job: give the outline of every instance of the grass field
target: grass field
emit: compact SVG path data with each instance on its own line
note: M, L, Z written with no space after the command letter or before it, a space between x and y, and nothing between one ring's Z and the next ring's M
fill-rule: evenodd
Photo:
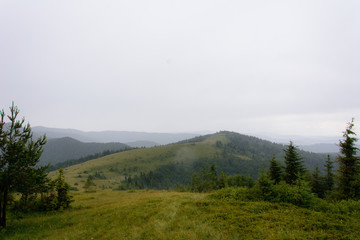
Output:
M215 199L207 194L191 193L182 193L166 191L121 191L99 190L93 193L73 192L74 200L72 209L56 212L41 213L15 214L10 212L7 229L0 230L0 239L360 239L360 215L331 214L300 208L291 205L262 202L256 202L230 201Z

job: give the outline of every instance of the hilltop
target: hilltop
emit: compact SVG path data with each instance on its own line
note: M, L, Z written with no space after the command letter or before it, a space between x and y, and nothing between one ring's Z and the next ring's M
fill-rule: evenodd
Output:
M224 131L218 133L198 137L165 146L158 146L150 148L135 149L110 155L66 168L65 171L66 177L73 187L81 188L89 176L91 177L98 188L109 189L115 189L121 187L126 187L164 189L172 188L174 184L187 185L189 182L193 173L210 164L215 164L218 172L223 171L228 175L242 174L257 178L260 168L268 168L269 162L274 153L281 163L282 162L284 145L237 133ZM306 168L313 169L317 164L321 169L326 159L326 155L299 151L300 155L304 158Z

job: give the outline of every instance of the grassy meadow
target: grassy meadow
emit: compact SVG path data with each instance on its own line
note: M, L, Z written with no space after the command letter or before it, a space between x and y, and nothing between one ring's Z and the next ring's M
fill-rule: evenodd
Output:
M300 208L289 204L282 204L265 202L239 201L216 199L210 194L190 193L183 193L168 191L145 190L129 191L96 190L96 192L88 193L80 191L72 193L75 199L71 209L54 212L18 213L9 212L8 228L0 230L0 239L156 239L360 239L360 214L337 214Z

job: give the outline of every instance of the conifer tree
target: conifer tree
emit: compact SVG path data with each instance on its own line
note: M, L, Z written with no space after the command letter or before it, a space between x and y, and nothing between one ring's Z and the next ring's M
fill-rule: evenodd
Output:
M334 175L332 171L333 167L333 163L330 158L330 155L328 155L327 160L324 166L326 170L325 182L326 190L329 191L333 190L334 184Z
M193 174L190 186L191 191L196 192L207 192L218 189L219 187L219 183L216 171L215 166L213 163L208 169L205 165L198 174L194 173Z
M270 159L269 175L270 179L274 181L274 184L278 184L281 181L282 177L282 166L277 162L276 157L274 154L271 160Z
M228 187L228 183L226 174L222 171L220 176L219 183L219 187L220 189Z
M215 166L215 164L212 164L210 167L208 174L209 178L208 176L209 182L209 190L215 190L217 189L219 185L218 182L218 178Z
M348 125L343 135L344 139L339 143L341 155L337 158L339 164L338 173L339 173L338 180L337 196L341 199L359 199L360 195L360 170L359 159L356 155L358 149L355 145L357 140L355 132L352 129L354 125L354 118Z
M287 148L287 149L284 150L285 154L285 164L284 179L286 183L292 185L296 184L297 180L299 180L304 173L305 172L302 159L297 151L297 149L293 144L291 140L290 143Z
M193 174L190 186L190 191L194 192L198 192L199 190L199 179L196 173L193 173Z
M69 194L70 189L70 185L65 181L64 172L64 170L60 168L58 172L59 174L56 180L55 179L55 183L57 194L57 208L60 209L67 208L69 207L71 202L72 202L72 198Z
M92 181L93 177L90 175L89 175L84 185L84 190L85 188L86 192L91 192L93 187L95 186L94 182ZM131 175L128 180L130 180L131 183Z
M325 186L323 177L320 174L320 172L318 167L317 165L313 173L312 174L310 182L311 189L313 193L317 194L318 197L323 198L325 193L326 188Z
M263 200L268 201L274 198L274 192L273 190L274 186L267 172L266 172L262 169L256 183L255 187L255 191L257 191L263 199Z
M9 193L16 190L27 192L24 186L29 186L25 184L21 184L25 181L37 183L44 181L39 178L45 178L47 174L42 174L44 169L36 170L35 166L38 162L43 150L41 149L46 142L45 136L33 141L33 135L29 124L24 126L25 119L17 120L19 109L12 103L10 109L10 113L7 117L9 121L7 124L5 121L5 114L4 110L0 111L0 227L6 227L6 213ZM36 181L32 180L36 177ZM36 191L34 187L32 191Z

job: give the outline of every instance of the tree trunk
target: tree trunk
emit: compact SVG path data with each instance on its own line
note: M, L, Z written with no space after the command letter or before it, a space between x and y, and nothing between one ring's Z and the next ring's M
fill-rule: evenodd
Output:
M0 192L0 228L3 224L2 223L2 199L3 195L1 191Z
M1 225L4 229L6 226L6 209L8 194L8 189L4 189L3 195L2 210L1 223Z

